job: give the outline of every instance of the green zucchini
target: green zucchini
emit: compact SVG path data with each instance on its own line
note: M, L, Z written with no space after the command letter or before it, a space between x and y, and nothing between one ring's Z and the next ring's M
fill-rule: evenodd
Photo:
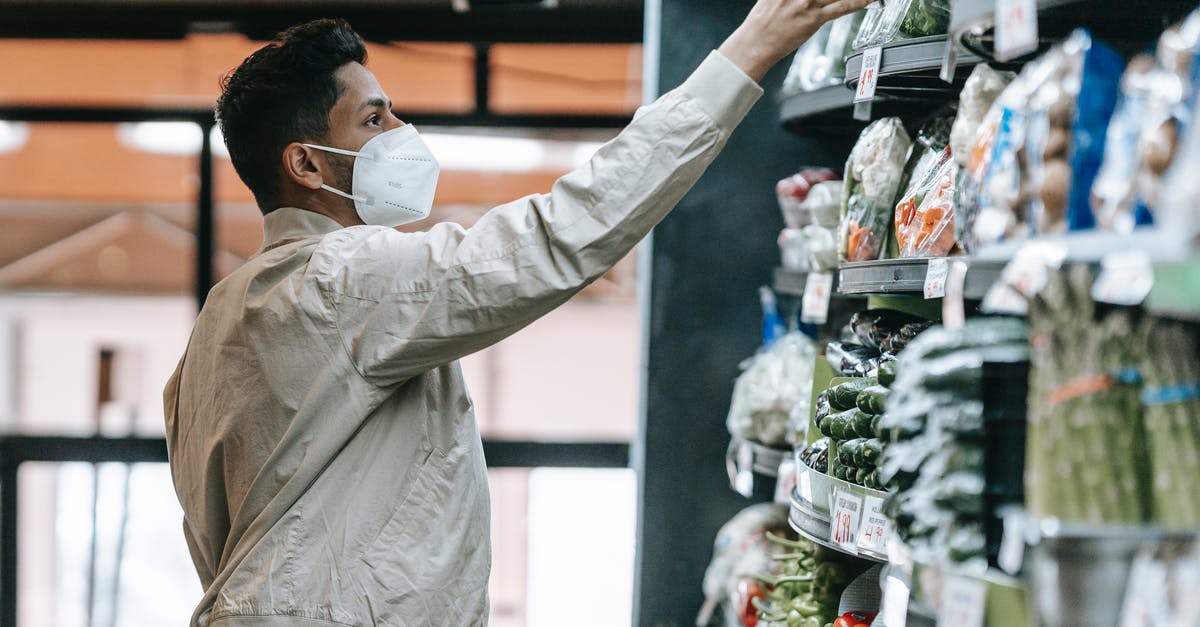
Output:
M887 388L891 387L895 381L897 370L897 360L889 360L881 363L878 368L878 378L879 384Z
M883 438L885 432L881 426L882 415L877 415L873 417L871 425L871 435L875 438Z
M857 437L873 437L871 426L874 416L860 410L854 410L853 421L853 429Z
M856 472L854 483L865 486L867 478L873 470L865 468L859 468Z
M886 401L891 392L880 384L862 389L859 393L856 399L857 407L862 411L871 415L878 415L884 413Z
M855 450L857 446L857 440L849 440L838 445L838 460L841 465L845 466L856 467L855 456Z
M853 418L858 409L852 409L833 414L826 418L832 422L829 429L831 438L838 440L846 440L854 437Z
M873 378L857 378L842 383L834 387L829 390L829 400L832 408L836 410L842 411L856 408L856 401L858 394L861 390L877 383L877 379Z
M879 439L873 438L866 440L861 451L861 456L864 461L864 463L874 465L878 464L882 457L883 445Z
M828 437L832 437L832 433L831 429L833 421L833 416L828 415L819 419L817 423L818 429L823 436Z
M879 473L878 469L874 469L869 473L865 486L872 489L881 490L884 488L879 477Z
M839 445L839 460L846 464L857 468L863 466L862 448L867 440L860 438L856 438L847 441Z

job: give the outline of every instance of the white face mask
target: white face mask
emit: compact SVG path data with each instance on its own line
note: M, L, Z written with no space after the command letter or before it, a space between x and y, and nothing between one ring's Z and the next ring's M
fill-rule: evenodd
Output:
M392 227L425 219L431 212L440 166L412 125L405 125L371 137L358 152L310 144L303 145L320 150L355 157L352 176L352 194L323 184L322 188L353 201L360 218L368 224Z

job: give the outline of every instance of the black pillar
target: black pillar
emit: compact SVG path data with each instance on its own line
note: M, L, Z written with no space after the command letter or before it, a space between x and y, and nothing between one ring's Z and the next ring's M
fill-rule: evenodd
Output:
M763 80L766 92L706 174L653 234L649 281L648 302L642 302L648 344L641 429L633 457L639 472L639 509L634 611L636 626L669 627L692 624L703 600L701 582L717 528L742 508L771 496L762 487L754 500L742 498L730 490L723 461L728 439L725 422L738 363L756 351L761 333L757 286L770 284L773 269L779 264L777 239L783 223L773 192L776 181L805 165L833 166L844 161L849 147L847 139L806 139L783 131L776 100L789 58ZM676 87L741 21L754 2L721 0L647 0L647 58L659 58L657 77L660 92ZM651 19L661 4L661 23Z

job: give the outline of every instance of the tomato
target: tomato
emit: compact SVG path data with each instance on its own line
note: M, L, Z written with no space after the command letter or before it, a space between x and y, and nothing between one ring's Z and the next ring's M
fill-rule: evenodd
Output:
M833 627L869 627L870 623L876 616L878 612L865 612L853 611L844 614L834 621Z

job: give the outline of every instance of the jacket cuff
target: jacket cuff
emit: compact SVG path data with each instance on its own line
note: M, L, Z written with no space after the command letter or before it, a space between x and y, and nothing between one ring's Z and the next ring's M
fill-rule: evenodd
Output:
M725 135L731 133L763 94L763 89L731 61L714 49L685 82L679 88L694 99L713 119Z

